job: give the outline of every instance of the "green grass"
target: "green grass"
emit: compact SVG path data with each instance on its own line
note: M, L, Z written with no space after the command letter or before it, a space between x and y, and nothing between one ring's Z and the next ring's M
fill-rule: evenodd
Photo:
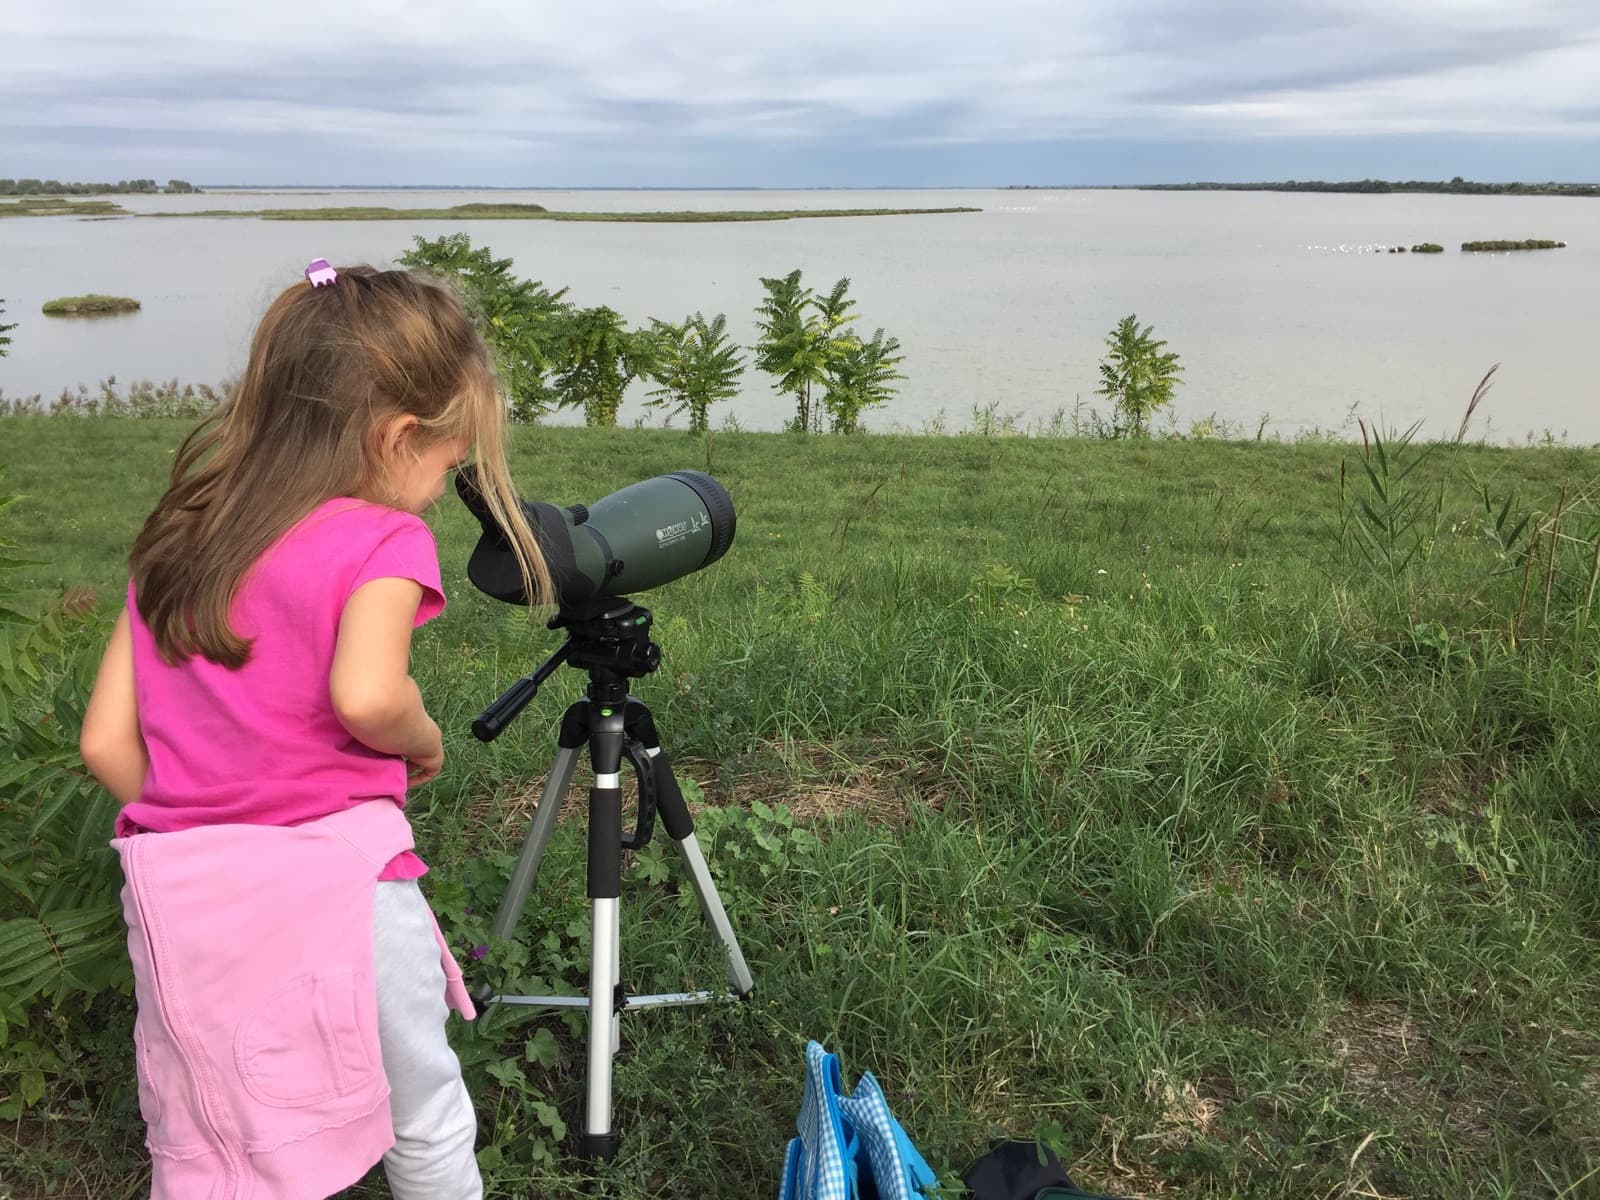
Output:
M134 298L95 294L57 298L46 302L42 307L43 315L103 315L138 311L141 307L141 302Z
M499 204L477 203L444 208L399 208L368 206L242 210L213 210L147 214L162 217L244 217L286 221L317 220L407 220L498 219L612 222L680 223L763 221L833 217L945 214L982 211L972 207L717 211L601 212L552 211L536 204Z
M1350 503L1367 494L1357 446L738 434L540 429L518 431L513 462L529 493L567 504L673 468L708 469L734 493L740 532L722 563L649 594L664 665L633 689L654 708L666 748L708 799L701 836L759 987L751 1006L628 1014L615 1086L623 1151L599 1190L622 1198L771 1196L800 1094L803 1042L813 1036L842 1054L848 1079L871 1069L927 1157L952 1181L993 1135L1055 1137L1079 1181L1126 1195L1222 1197L1585 1197L1600 1178L1600 944L1600 701L1595 624L1584 621L1600 453L1574 449L1440 448L1402 485L1443 487L1426 551L1408 564L1358 554ZM416 640L416 672L447 735L447 771L410 806L446 932L463 949L482 940L551 751L555 724L583 677L562 670L501 740L481 747L466 732L471 715L555 648L553 634L472 591L463 574L474 531L452 504L433 513L451 608ZM26 576L38 599L86 583L115 605L133 532L159 493L182 424L36 417L0 420L17 539L47 561ZM580 1022L497 1012L480 1029L455 1031L481 1113L491 1196L566 1195L576 1190L541 1103L576 1124L584 1071ZM83 1082L49 1099L58 1118L9 1131L18 1180L101 1196L137 1194L140 1158L122 1005L71 1025ZM625 877L624 972L637 991L716 983L721 975L686 891L653 847ZM579 985L587 956L581 820L554 838L518 942L488 960L513 980ZM1565 482L1555 575L1497 552L1484 532L1500 508L1553 512ZM1497 502L1487 515L1468 472Z

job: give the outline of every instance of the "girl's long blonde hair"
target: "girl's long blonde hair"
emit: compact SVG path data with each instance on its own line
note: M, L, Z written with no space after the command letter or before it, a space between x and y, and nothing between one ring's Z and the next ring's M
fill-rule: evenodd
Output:
M425 440L465 439L476 446L478 486L513 547L532 603L547 604L554 593L539 543L516 500L503 447L505 412L489 353L458 298L446 287L407 272L357 266L340 268L333 286L296 284L274 300L254 334L247 369L229 399L187 437L178 451L167 490L135 541L130 561L138 608L166 662L181 662L195 655L236 669L249 659L250 643L229 625L232 596L252 564L288 529L324 501L338 496L382 496L390 464L385 462L380 429L389 418L406 414L416 417Z

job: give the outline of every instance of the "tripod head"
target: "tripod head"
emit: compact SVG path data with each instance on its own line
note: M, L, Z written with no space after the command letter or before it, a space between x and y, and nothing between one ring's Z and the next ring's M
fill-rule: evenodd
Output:
M589 697L597 703L616 705L626 700L628 680L650 674L658 668L662 651L649 637L654 617L650 610L624 599L607 599L573 611L564 611L549 623L550 629L566 628L569 636L560 648L534 672L517 681L473 721L472 732L482 742L493 741L535 696L541 686L561 663L589 671Z

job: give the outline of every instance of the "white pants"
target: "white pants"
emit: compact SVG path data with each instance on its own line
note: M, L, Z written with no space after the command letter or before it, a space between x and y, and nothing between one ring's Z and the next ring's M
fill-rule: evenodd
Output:
M445 1036L445 984L431 913L415 881L385 881L377 883L374 904L375 969L381 1053L391 1092L390 1105L396 1142L383 1159L392 1195L398 1200L481 1200L482 1185L474 1150L476 1119L458 1061Z

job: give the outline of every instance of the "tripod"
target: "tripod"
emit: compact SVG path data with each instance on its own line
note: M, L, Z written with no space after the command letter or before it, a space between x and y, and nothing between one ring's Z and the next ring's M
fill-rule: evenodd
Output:
M626 600L613 600L584 614L558 617L550 626L569 628L568 640L538 670L518 681L473 722L473 735L486 743L499 735L561 663L589 672L587 693L572 704L561 719L557 753L491 931L496 938L509 938L522 914L582 748L587 745L595 778L589 797L587 888L591 903L591 960L588 996L498 996L485 984L473 996L482 1009L493 1003L588 1009L587 1105L579 1149L583 1159L611 1159L621 1142L611 1127L612 1062L620 1041L620 1014L629 1009L684 1006L751 997L754 982L699 847L688 810L666 756L661 753L654 720L646 704L628 694L628 680L651 673L659 666L660 648L650 640L651 612ZM620 852L641 849L650 841L657 812L680 853L710 930L727 954L731 990L633 996L620 981ZM626 756L639 784L636 824L630 835L622 827L620 767Z

